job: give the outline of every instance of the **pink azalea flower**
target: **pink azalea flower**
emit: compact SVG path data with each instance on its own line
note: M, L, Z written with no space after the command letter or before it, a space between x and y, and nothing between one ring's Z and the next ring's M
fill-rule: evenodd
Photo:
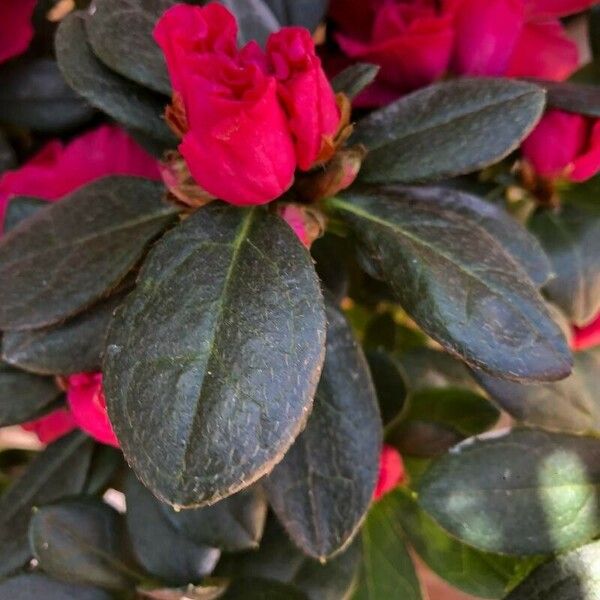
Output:
M28 47L34 33L31 20L36 4L36 0L0 0L0 64L24 52Z

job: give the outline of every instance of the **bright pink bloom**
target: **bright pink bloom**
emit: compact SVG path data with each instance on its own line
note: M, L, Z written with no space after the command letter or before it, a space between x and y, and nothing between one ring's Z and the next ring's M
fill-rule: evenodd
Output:
M267 44L267 53L273 71L278 83L278 93L288 118L296 152L296 157L299 168L303 170L309 170L317 160L326 137L332 137L337 132L340 122L340 113L333 90L322 68L320 59L316 55L315 46L309 31L303 28L289 27L271 35Z
M81 429L96 440L104 444L119 447L119 445L108 416L105 398L102 385L102 373L83 373L68 377L67 401L74 420Z
M381 67L377 81L360 98L360 103L366 105L382 105L401 94L429 84L443 76L448 69L455 37L452 12L434 0L366 0L361 3L351 3L346 0L332 0L331 15L341 28L336 38L343 52L352 60L375 63ZM351 4L360 4L361 7L349 8Z
M160 176L156 160L148 154L122 130L115 126L104 125L77 138L65 145L58 140L49 142L44 148L24 165L16 170L5 172L0 178L0 230L2 229L5 211L10 198L19 195L29 195L48 200L57 200L85 184L107 175L128 175L144 177L159 180Z
M41 443L45 444L50 444L78 428L71 412L68 408L61 408L53 411L44 416L21 425L24 430L35 433Z
M580 328L578 327L574 327L574 333L572 343L573 350L585 350L600 345L600 313L592 322L585 326Z
M577 114L556 110L550 110L544 116L540 122L522 145L522 153L538 174L548 178L564 178L576 182L582 182L600 172L600 119L593 119Z
M24 52L27 48L33 36L33 28L31 24L31 20L37 0L0 0L0 63L4 62Z
M383 448L380 459L380 469L378 481L374 493L373 499L377 500L396 487L404 482L405 478L405 472L403 460L399 452L394 448L386 444Z

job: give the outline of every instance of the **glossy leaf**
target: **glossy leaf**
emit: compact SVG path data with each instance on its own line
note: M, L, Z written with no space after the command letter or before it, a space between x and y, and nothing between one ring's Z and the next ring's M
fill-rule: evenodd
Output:
M265 0L221 0L221 3L231 10L236 16L239 27L239 33L238 35L241 46L252 40L256 40L260 44L264 46L269 35L274 32L280 29L280 25L275 15Z
M31 556L27 536L33 506L40 506L70 495L74 495L82 491L84 487L93 447L92 441L81 433L73 433L51 445L32 461L25 471L0 498L0 576L6 576L26 563Z
M47 202L41 199L25 196L18 196L10 199L6 210L4 222L4 234L15 228L21 222L32 216L38 210L47 206Z
M279 582L259 579L255 578L244 578L240 579L234 579L227 591L219 600L308 600L305 594L293 586L288 584L283 584Z
M93 13L85 22L86 31L93 51L106 65L121 75L142 85L170 96L171 86L163 54L153 38L153 30L159 18L167 9L176 4L176 0L104 0L97 4Z
M34 512L29 529L29 540L33 554L44 571L55 578L72 583L87 584L109 589L118 590L130 588L136 578L135 573L131 572L123 557L122 528L121 516L112 508L101 500L89 498L76 498L39 508Z
M177 144L161 115L167 102L165 98L140 86L110 70L96 58L89 45L85 29L85 16L79 12L73 12L65 18L58 29L56 37L56 52L59 66L67 83L91 104L125 126L143 132L156 140L165 141L173 147Z
M257 577L291 584L303 592L309 600L336 600L347 598L354 585L360 560L360 540L353 542L347 550L323 564L307 556L294 545L275 518L270 518L268 522L258 550L224 557L219 564L217 575L225 577Z
M304 27L312 31L322 22L326 14L329 4L329 0L263 0L270 8L282 26L297 26Z
M59 202L49 204L0 239L0 326L4 329L35 329L53 324L82 310L113 289L138 262L150 242L160 234L175 218L176 209L162 202L163 186L148 180L125 177L111 177L98 180L77 190Z
M331 80L331 85L336 93L344 93L351 101L355 98L367 87L374 81L380 68L379 66L367 63L358 63L350 66L343 70Z
M328 324L325 363L315 398L314 407L306 428L280 463L265 481L269 501L280 521L294 542L308 555L322 560L334 555L349 542L355 534L369 506L377 480L382 439L381 421L375 392L366 361L344 317L332 304L327 303L326 310Z
M375 387L383 423L388 424L397 418L406 408L407 393L405 380L405 376L398 361L389 354L379 350L370 350L367 354L368 363Z
M595 317L600 308L600 263L597 259L600 254L600 211L597 206L593 208L570 204L565 204L559 214L548 211L536 215L530 223L530 227L540 240L552 262L556 276L546 287L546 291L551 301L560 307L576 324L583 325Z
M503 244L457 203L457 196L440 188L427 189L396 187L360 189L341 198L332 200L330 204L351 229L376 272L389 283L403 307L422 329L448 350L471 365L502 377L519 380L551 380L564 378L571 370L571 357L564 336L552 319L542 299L525 272L505 249ZM478 202L471 196L472 210L476 210Z
M2 339L2 356L8 363L35 373L45 374L66 375L75 373L100 371L107 329L115 309L123 302L125 294L116 294L94 306L85 312L75 316L64 323L47 328L24 331L6 332Z
M504 381L479 373L475 374L478 380L500 407L518 421L524 424L559 431L576 434L588 434L600 436L600 348L588 352L575 352L575 365L572 375L563 381L553 383L528 385Z
M531 567L531 559L514 558L483 552L464 544L448 535L438 524L421 509L408 489L398 488L390 494L388 501L398 522L411 545L423 560L435 573L455 587L480 598L502 599L515 582L523 578Z
M529 555L559 552L590 540L600 533L600 516L596 508L599 500L600 464L600 442L596 439L524 429L497 436L467 441L434 463L419 482L419 504L449 533L460 540L486 551L514 555Z
M6 580L0 583L0 600L75 600L111 600L111 596L108 592L93 587L71 584L55 580L40 573L32 573L30 574L23 574Z
M161 503L162 512L176 529L183 535L198 544L211 546L230 552L235 552L257 548L262 537L267 511L267 505L263 491L256 486L228 497L211 506L198 509L189 509L176 512L168 505Z
M600 559L600 542L595 542L562 555L539 567L520 585L513 592L507 596L505 600L596 600L600 593L600 574L598 570L598 566Z
M541 117L544 105L544 91L533 84L505 79L460 79L436 84L408 95L380 110L376 111L358 123L352 141L366 145L370 152L363 164L360 176L363 181L375 183L430 181L472 172L499 161L516 149Z
M0 121L19 127L43 132L54 133L79 126L92 118L94 110L66 84L54 60L47 58L22 58L0 68Z
M261 209L242 209L215 203L197 212L157 243L142 268L136 289L118 311L110 329L104 367L104 382L110 417L127 460L143 483L169 504L191 507L215 502L252 484L279 462L306 423L321 369L324 350L325 320L319 283L309 255L285 222Z
M98 443L97 443L93 453L84 490L84 494L91 495L96 495L103 494L112 481L120 474L119 471L125 465L122 454L118 448Z
M372 507L361 531L362 549L362 563L357 587L350 599L355 600L419 600L423 598L419 581L404 539L404 534L397 519L396 510L393 497L386 495Z
M596 85L584 85L576 83L564 82L537 81L537 83L547 91L547 102L549 107L586 115L590 117L600 117L600 87Z
M47 410L61 395L61 391L56 385L52 378L42 377L20 370L0 361L0 426L19 424L35 418Z
M171 523L164 512L162 503L153 496L136 478L130 471L126 480L125 490L127 503L127 525L134 553L140 564L150 573L172 583L181 584L197 581L211 573L220 557L220 553L218 549L198 544L191 540Z

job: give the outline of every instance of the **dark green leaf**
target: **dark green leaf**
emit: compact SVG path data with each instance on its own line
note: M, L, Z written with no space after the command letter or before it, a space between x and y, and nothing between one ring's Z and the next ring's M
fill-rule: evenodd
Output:
M230 552L235 552L258 547L263 533L267 510L267 505L264 494L260 488L254 486L222 500L211 506L198 509L183 510L176 512L169 505L161 504L162 511L176 529L183 535L198 544L214 547Z
M536 81L537 84L547 90L547 103L549 107L555 108L574 113L578 113L592 117L600 117L600 86L596 85L585 85L577 83L567 82Z
M102 361L101 357L105 347L106 332L114 311L123 301L125 294L116 294L62 324L47 328L24 331L6 332L2 339L2 358L12 365L37 373L46 374L66 375L75 373L100 371Z
M264 0L220 0L220 3L224 5L234 13L237 19L239 27L239 41L243 45L252 40L256 40L259 44L264 45L269 35L274 32L280 29L280 25L272 10Z
M227 577L257 577L292 584L307 595L308 600L337 600L347 597L354 584L360 559L360 544L358 540L351 544L349 548L334 558L323 564L306 556L292 543L275 518L270 518L268 522L258 550L237 555L231 555L223 558L218 567L218 574Z
M31 216L40 209L47 206L47 201L38 198L23 196L18 196L11 199L6 210L4 225L4 233L6 233L13 229L19 224Z
M16 167L16 159L13 148L8 140L2 131L0 129L0 174L7 170Z
M323 284L339 302L348 293L349 277L347 262L349 250L347 241L335 235L326 233L325 235L314 242L311 248L311 254L316 263L315 268Z
M575 353L575 366L571 377L559 382L544 384L527 385L499 380L481 373L475 373L476 377L500 407L517 420L525 424L573 434L592 434L600 437L600 348L591 351Z
M288 584L254 578L235 579L220 600L308 600L307 596L295 587Z
M374 81L380 68L379 66L367 63L358 63L346 68L332 79L331 84L336 93L342 93L352 100Z
M499 436L467 441L434 463L419 483L419 503L448 532L464 542L487 551L513 555L545 554L564 550L587 541L600 534L600 513L596 510L600 499L600 440L524 429Z
M110 416L128 462L145 485L167 503L190 507L213 503L252 484L279 462L307 421L321 368L324 354L325 320L319 283L309 255L285 222L261 209L242 209L214 203L190 217L156 244L142 268L136 288L113 320L104 365L104 382Z
M66 582L95 585L104 588L117 590L130 588L136 578L123 559L123 528L122 517L112 508L99 499L85 498L78 498L57 503L40 508L33 513L29 530L29 541L34 556L43 570L50 575Z
M84 490L84 494L93 495L103 494L124 464L123 456L119 449L102 444L96 444L93 454Z
M19 127L52 133L79 126L90 119L94 113L93 108L67 86L54 60L47 58L23 58L5 65L0 71L0 121Z
M407 390L403 372L401 366L395 358L383 351L379 350L372 350L367 353L368 363L375 387L383 423L388 424L400 415L406 407Z
M93 448L93 442L81 433L74 433L51 445L31 462L26 471L0 498L0 576L6 576L26 563L30 556L30 552L27 535L31 514L33 507L55 501L61 498L81 492L84 486Z
M544 91L533 84L505 79L460 79L433 85L404 97L383 109L377 111L358 123L352 142L365 144L370 152L363 164L360 176L363 181L376 183L429 181L476 171L503 158L516 149L541 117L544 106Z
M564 554L539 567L520 585L513 592L507 596L505 600L597 600L600 596L600 573L598 567L600 563L600 542L595 542Z
M175 218L176 208L162 202L163 186L148 180L126 177L112 177L99 180L79 189L59 202L50 204L19 225L0 240L0 329L33 329L53 324L82 310L114 288L137 263L150 242L162 232Z
M212 572L220 556L218 549L198 544L191 540L171 523L164 512L162 503L136 479L135 475L130 471L126 480L125 489L127 504L127 525L134 553L140 564L150 573L172 583L183 584L199 580Z
M329 0L265 0L266 4L270 7L281 25L286 26L299 26L304 27L312 31L323 21L329 5Z
M19 424L35 418L46 411L58 398L61 392L52 378L43 377L22 371L0 361L0 426Z
M550 300L560 307L576 324L583 325L594 317L600 308L600 263L597 259L600 254L600 211L597 206L593 208L587 208L579 205L565 204L559 214L547 211L534 216L530 223L530 227L540 240L551 260L556 277L545 287Z
M92 52L87 39L84 22L85 18L82 13L74 12L65 18L58 29L56 37L56 50L59 66L68 84L91 104L127 127L141 131L153 138L167 142L174 147L177 143L161 116L167 100L164 97L147 90L112 71L99 61Z
M394 498L388 494L372 507L364 524L361 533L363 558L357 588L350 599L355 600L421 600L422 596L420 584L412 561L404 540L404 536L397 518Z
M96 5L95 10L85 23L90 45L97 56L109 67L125 77L145 86L171 96L171 87L163 54L153 38L153 30L159 18L167 9L176 4L176 0L103 0Z
M294 542L308 555L322 560L334 555L349 542L356 533L369 506L377 480L382 439L382 430L375 392L366 360L344 317L331 303L326 303L326 312L328 324L325 363L315 398L314 407L306 428L265 482L270 503L280 521Z
M58 581L39 573L20 575L4 581L0 585L0 600L111 600L111 595L104 591L93 587L70 584Z
M522 578L530 567L531 559L519 559L483 552L466 545L451 537L442 529L421 509L409 490L401 487L391 492L388 502L396 520L401 526L410 543L424 561L434 572L454 586L469 594L484 598L503 598L514 582Z
M458 197L441 188L425 189L396 187L362 189L330 201L331 205L352 230L377 273L390 284L403 307L422 329L452 353L459 356L471 365L502 377L518 380L550 380L564 378L571 370L571 356L564 336L552 319L541 297L526 274L501 243L456 203ZM475 207L476 199L472 196L471 201Z

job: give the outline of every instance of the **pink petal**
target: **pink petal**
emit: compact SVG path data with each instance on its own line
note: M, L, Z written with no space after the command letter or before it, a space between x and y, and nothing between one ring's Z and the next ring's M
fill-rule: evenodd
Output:
M573 167L569 174L569 180L576 182L584 182L600 172L600 118L593 121L588 120L588 129L591 129L588 142L586 148L583 153L578 156L573 162Z
M34 32L31 24L31 20L37 0L0 0L0 63L4 62L24 52L28 47Z
M381 453L379 478L375 489L373 499L377 500L400 484L404 482L405 478L405 472L403 460L399 452L394 448L386 444L383 448Z
M527 13L531 18L538 19L543 19L563 17L586 10L595 4L597 4L597 0L525 0L525 4Z
M48 414L33 421L28 422L21 425L24 430L35 433L40 441L45 444L50 444L69 433L78 427L69 409L65 408L61 408L53 411Z
M572 346L574 350L585 350L600 345L600 313L593 321L583 328L574 327L574 334L572 342Z
M556 20L539 23L530 23L526 24L515 46L507 68L506 75L512 77L531 77L557 81L563 81L576 71L579 66L579 52L576 44L568 38L560 21Z

